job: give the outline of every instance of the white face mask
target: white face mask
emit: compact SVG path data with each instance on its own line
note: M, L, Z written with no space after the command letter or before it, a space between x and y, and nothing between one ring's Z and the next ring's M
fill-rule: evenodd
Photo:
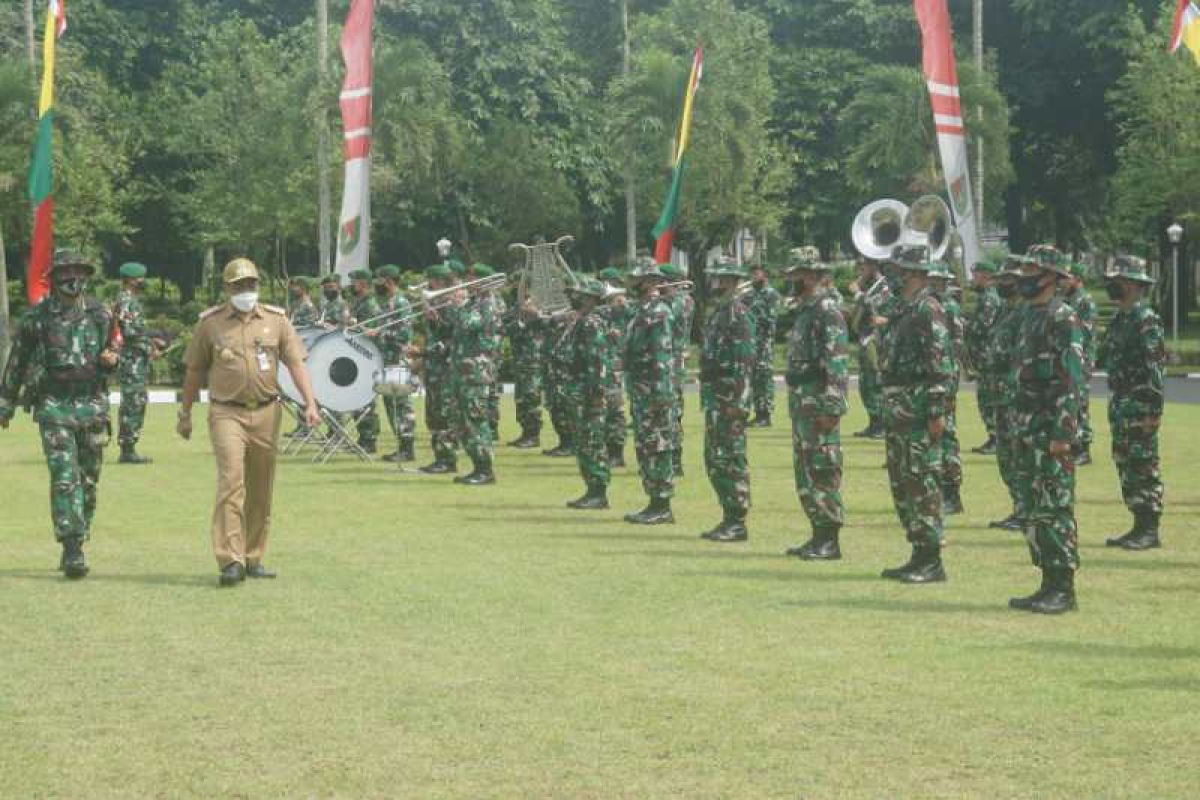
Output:
M230 300L235 309L242 312L247 313L253 310L257 304L258 296L258 291L248 291L231 295Z

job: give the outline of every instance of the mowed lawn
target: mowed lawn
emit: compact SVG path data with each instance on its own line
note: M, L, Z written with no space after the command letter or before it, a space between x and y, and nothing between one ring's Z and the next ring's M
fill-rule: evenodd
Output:
M887 490L882 443L846 437L848 523L842 563L804 564L781 554L809 530L793 488L787 423L750 433L754 507L748 544L719 546L696 538L719 514L702 467L700 416L690 395L686 459L673 526L642 528L623 523L621 514L644 504L634 468L616 471L610 512L575 512L562 505L582 490L573 461L499 447L497 486L472 489L343 457L324 467L296 457L282 458L269 560L281 578L218 591L207 531L215 476L201 411L191 444L173 437L174 408L152 406L143 451L156 459L150 468L117 465L115 445L108 452L86 581L62 580L47 515L47 479L34 426L23 416L0 440L0 797L115 797L725 798L810 797L1196 797L1200 792L1200 436L1200 406L1170 406L1163 436L1168 499L1163 550L1133 555L1103 548L1104 537L1129 528L1110 458L1102 402L1094 402L1097 463L1080 471L1078 503L1084 566L1078 578L1080 612L1056 619L1009 611L1005 601L1038 585L1021 536L985 528L1009 508L992 458L966 454L965 514L949 523L946 585L905 587L877 577L908 554ZM972 398L963 394L963 449L983 439ZM865 422L858 402L842 428L847 434ZM502 437L513 438L512 405L505 405Z

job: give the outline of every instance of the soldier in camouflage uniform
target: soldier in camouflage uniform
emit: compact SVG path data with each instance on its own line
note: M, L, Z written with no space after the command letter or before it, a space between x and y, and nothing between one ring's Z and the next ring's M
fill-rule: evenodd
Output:
M887 318L886 353L882 358L882 383L884 393L888 475L894 504L912 547L911 559L900 567L883 570L883 577L911 584L938 582L946 580L941 555L943 537L941 479L941 438L945 432L953 379L952 348L944 310L928 286L928 273L936 268L932 263L901 260L918 252L902 251L894 262L903 281L892 315Z
M972 287L976 293L976 301L973 311L967 318L965 327L966 365L968 373L975 377L977 384L977 403L988 437L982 445L973 448L973 452L988 455L996 453L996 420L997 410L996 384L986 369L987 352L1003 303L993 281L1001 266L991 261L982 261L973 266Z
M413 331L412 323L404 318L411 313L411 304L399 290L401 275L399 267L395 265L385 265L375 271L375 284L380 313L392 314L382 322L386 327L369 330L366 334L375 340L380 349L386 367L399 365L404 358L407 347L412 343ZM415 413L411 395L389 394L382 397L385 414L391 429L397 440L397 450L382 457L385 462L412 462L415 458Z
M492 429L492 439L495 443L499 438L500 405L502 385L498 377L498 372L503 359L504 320L507 309L507 303L499 292L489 288L483 295L484 302L489 306L489 310L498 324L491 342L491 351L489 355L497 371L497 379L490 384L487 403L489 423ZM467 282L495 276L495 269L486 264L476 263L467 268Z
M425 422L430 434L434 461L419 470L427 474L443 474L457 471L456 412L455 408L454 377L451 360L451 346L457 308L447 303L437 308L425 307L426 336L423 354L425 397ZM456 285L455 274L447 264L435 264L426 269L425 276L432 292ZM422 352L410 349L410 355L416 355Z
M790 417L792 425L793 462L796 491L813 530L809 541L788 550L787 554L806 560L837 560L841 558L839 532L844 523L844 509L840 490L843 464L840 433L840 418L848 411L848 330L839 302L822 289L822 280L831 270L830 266L821 262L809 248L797 248L792 254L786 274L794 286L793 295L799 302L788 337L787 378Z
M1087 272L1086 264L1072 262L1069 267L1071 275L1064 294L1064 301L1074 309L1080 320L1083 336L1084 368L1084 379L1080 401L1080 451L1077 457L1077 464L1081 466L1091 463L1090 449L1093 439L1093 432L1090 420L1090 382L1096 361L1096 322L1098 315L1097 305L1084 284Z
M543 382L547 408L552 425L558 437L558 442L555 447L543 450L543 454L554 457L567 457L575 454L572 414L565 391L570 378L570 356L565 347L566 332L571 320L570 314L560 312L544 313L539 314L543 331L542 355L543 359Z
M288 317L294 328L310 327L320 324L320 312L312 301L311 294L313 286L312 280L304 276L290 277L288 290L289 296L289 313Z
M50 475L50 505L55 534L63 549L59 567L69 579L83 578L89 571L83 548L95 513L103 450L111 435L106 379L118 364L118 355L109 345L113 324L111 312L96 300L83 294L87 282L95 273L95 267L83 257L66 249L55 252L51 274L52 294L28 311L22 319L0 385L0 428L7 428L19 404L31 411L38 425Z
M1163 489L1159 459L1159 433L1164 404L1163 370L1166 357L1162 322L1145 297L1153 279L1146 272L1144 260L1133 256L1119 256L1113 270L1105 275L1107 291L1118 307L1100 346L1098 364L1107 371L1110 393L1108 415L1112 437L1112 453L1119 475L1124 502L1134 516L1134 526L1126 534L1106 540L1107 545L1137 551L1160 547L1159 522L1163 509Z
M1016 390L1014 362L1016 344L1029 307L1016 290L1022 266L1027 259L1022 255L1009 255L996 279L996 287L1003 304L984 350L984 362L981 379L986 381L995 406L995 453L1000 474L1010 496L1013 510L1006 518L988 523L989 527L1022 532L1029 512L1025 505L1026 496L1021 487L1030 479L1024 468L1024 460L1020 457L1021 441L1016 424L1015 394Z
M152 459L138 454L135 449L143 427L147 403L150 360L155 356L155 346L147 330L144 310L138 297L144 287L146 267L140 263L130 262L120 266L122 286L115 308L115 312L123 343L121 348L118 372L121 391L118 440L121 448L119 463L142 464L152 463Z
M607 489L611 477L606 450L606 403L612 370L611 357L610 322L601 311L606 289L600 281L584 276L567 291L577 318L570 326L564 347L571 353L571 378L567 385L566 394L575 416L572 427L576 432L576 451L580 472L586 487L585 495L567 503L568 507L584 510L608 508Z
M943 500L943 515L959 515L964 511L961 499L962 465L957 427L957 396L960 382L961 368L965 358L965 341L963 315L956 294L957 288L952 285L955 275L944 261L936 261L929 275L931 289L944 310L951 343L949 352L953 377L950 384L950 392L946 404L946 428L941 438L942 448L941 458L942 468L941 485Z
M613 266L599 272L600 279L604 282L606 290L606 301L600 310L609 323L610 360L611 366L609 384L606 394L606 438L609 467L625 467L624 450L627 434L627 424L625 412L624 373L623 357L627 327L634 314L633 306L629 302L624 290L620 271Z
M474 486L496 483L494 471L494 442L488 405L491 389L497 378L498 366L494 358L496 343L501 334L501 320L492 301L490 291L477 287L469 290L467 301L455 310L449 367L451 371L459 441L474 466L470 474L454 477L454 483ZM477 277L485 277L482 265L475 265Z
M349 325L350 315L350 308L342 296L341 289L341 275L332 272L321 280L322 298L319 313L318 324L327 328L341 328Z
M882 388L880 384L878 359L879 343L874 319L881 315L881 309L891 295L889 281L885 278L876 262L866 258L860 258L858 262L858 278L850 287L854 297L853 324L852 333L859 345L859 394L868 416L868 427L854 433L855 437L878 439L884 438Z
M705 321L700 362L701 406L705 423L704 459L706 471L722 509L722 521L712 529L702 534L702 538L719 542L740 542L749 538L745 522L750 506L750 477L746 454L746 426L753 403L752 381L755 367L755 322L744 300L736 291L739 282L746 277L746 269L729 256L722 256L705 270L714 306Z
M361 269L350 272L352 299L349 312L351 325L359 325L380 315L380 306L374 295L372 284L372 274L367 270ZM377 441L381 426L373 396L369 409L357 417L358 444L367 453L374 454L377 450ZM366 326L368 331L378 327L379 323L375 322Z
M516 418L521 430L520 436L507 445L524 449L535 448L540 445L540 433L542 425L542 371L543 327L538 314L531 301L526 301L524 306L515 303L508 307L504 320L505 331L509 339L514 375L514 396L516 411Z
M672 314L673 383L675 394L675 400L673 412L674 426L672 453L673 472L675 477L683 476L682 460L684 399L683 387L686 377L686 362L695 309L695 301L689 292L676 287L662 289L661 295ZM682 270L676 265L668 263L659 265L659 269L669 282L681 281L686 279Z
M1059 297L1060 283L1070 278L1067 263L1053 246L1041 245L1030 249L1031 262L1023 265L1017 290L1029 304L1016 342L1014 366L1015 394L1013 423L1021 443L1019 455L1028 478L1020 487L1028 513L1024 530L1034 565L1042 570L1041 588L1029 596L1010 599L1011 608L1056 615L1076 608L1073 574L1078 567L1077 528L1074 514L1075 458L1079 442L1078 431L1080 390L1083 380L1082 329L1076 312Z
M641 257L629 274L631 288L636 296L635 314L628 326L624 358L629 405L634 425L635 447L643 488L650 501L642 511L625 515L625 521L636 524L674 523L670 500L674 493L672 453L675 441L675 404L674 359L671 310L657 294L657 285L666 278L650 257Z
M775 335L781 302L780 293L770 285L768 269L761 264L753 267L750 273L752 285L744 300L754 320L755 334L755 365L752 383L753 402L755 413L753 425L757 427L770 427L774 405L775 395L773 364Z

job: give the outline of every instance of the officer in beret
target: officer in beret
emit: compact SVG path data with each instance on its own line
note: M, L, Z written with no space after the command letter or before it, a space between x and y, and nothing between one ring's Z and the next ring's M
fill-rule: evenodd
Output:
M85 294L86 286L95 273L95 265L78 253L64 248L55 252L51 269L52 293L23 316L0 385L0 428L7 428L19 404L31 411L38 425L50 475L50 506L55 535L63 550L59 566L68 579L79 579L89 574L83 547L89 536L95 511L103 451L111 436L107 379L118 364L111 312L96 299Z
M321 279L322 300L321 300L318 324L330 329L345 327L349 324L350 310L348 305L342 296L341 287L341 276L336 273L332 273Z
M121 289L114 310L122 341L118 370L121 398L118 417L119 425L120 463L133 464L150 464L152 459L138 454L135 449L143 427L148 397L149 362L157 355L157 349L147 329L144 310L139 298L144 288L147 271L145 266L136 262L127 262L120 267Z

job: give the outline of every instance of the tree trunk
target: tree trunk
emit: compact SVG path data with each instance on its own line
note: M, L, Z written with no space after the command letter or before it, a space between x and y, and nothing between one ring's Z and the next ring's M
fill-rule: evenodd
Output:
M326 275L331 269L331 229L329 225L331 214L330 163L330 137L329 124L324 102L328 83L328 39L329 35L328 0L316 0L317 12L317 33L318 102L317 121L318 143L318 236L319 250L318 275Z
M624 170L626 218L626 262L631 267L636 259L637 239L637 225L636 196L634 184L635 177L634 152L631 146L626 147ZM628 77L631 67L631 44L629 28L628 0L621 0L621 11L624 40L623 49L623 63L622 74Z
M34 107L33 111L36 116L38 98L37 59L35 45L33 0L24 0L24 13L27 55L30 68L30 78L33 89Z

